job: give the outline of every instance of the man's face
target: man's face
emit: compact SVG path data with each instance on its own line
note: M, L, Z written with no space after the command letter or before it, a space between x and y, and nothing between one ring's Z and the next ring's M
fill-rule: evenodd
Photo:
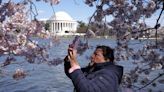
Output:
M105 58L104 58L102 49L96 49L92 55L91 58L91 62L98 63L100 63L105 62Z

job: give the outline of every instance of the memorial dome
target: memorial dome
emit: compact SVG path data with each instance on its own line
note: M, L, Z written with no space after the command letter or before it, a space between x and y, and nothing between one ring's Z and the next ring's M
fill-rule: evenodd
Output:
M60 12L56 12L50 19L51 20L60 20L73 21L72 17L67 13L63 11L58 11Z

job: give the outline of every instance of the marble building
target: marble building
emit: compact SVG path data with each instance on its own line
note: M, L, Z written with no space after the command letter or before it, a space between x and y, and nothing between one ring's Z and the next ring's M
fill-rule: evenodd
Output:
M49 29L51 33L51 34L62 35L67 35L71 34L76 33L77 25L78 25L76 21L77 20L75 20L67 13L63 11L58 11L60 12L57 12L53 15L51 16L49 20L46 21L49 23L50 28Z

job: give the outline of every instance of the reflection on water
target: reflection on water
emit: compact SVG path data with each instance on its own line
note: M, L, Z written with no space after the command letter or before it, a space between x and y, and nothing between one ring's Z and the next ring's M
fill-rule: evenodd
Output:
M5 67L6 69L7 74L3 76L4 75L0 75L0 92L71 92L73 91L73 87L72 83L66 76L64 72L63 65L63 63L56 66L50 66L46 64L39 64L41 65L24 63L20 65L18 65L16 64ZM112 47L116 46L116 42L114 40L106 39L89 39L89 43L90 49L85 52L84 54L79 57L78 58L78 62L79 60L81 66L84 66L88 64L89 60L88 58L89 58L93 51L97 44L98 45L108 45ZM50 58L57 57L64 58L67 53L67 48L72 39L62 39L61 42L61 44L53 44L59 46L55 46L49 50L50 56L51 54ZM25 70L27 72L27 76L23 79L19 80L13 80L12 75L17 68L21 68ZM129 70L130 67L133 67L132 64L127 63L129 62L120 62L120 64L125 66L125 70ZM0 62L4 60L3 59L1 56L0 61ZM20 61L23 59L19 59ZM138 47L137 45L134 46Z

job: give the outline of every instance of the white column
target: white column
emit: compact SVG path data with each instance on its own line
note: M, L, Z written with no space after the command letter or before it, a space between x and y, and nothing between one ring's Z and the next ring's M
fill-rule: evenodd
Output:
M53 31L53 22L51 22L51 34Z
M57 29L57 23L55 21L55 32Z
M52 33L53 31L53 21L52 23Z
M71 30L71 22L70 24L70 32Z
M75 33L74 27L74 23L72 23L72 29Z
M56 21L55 25L56 23L55 28L55 33L57 30L57 26L58 28L57 23Z
M58 22L58 29L60 32L60 22Z
M61 28L61 32L60 30L61 33L63 29L62 21L60 24Z
M60 29L60 23L58 21L58 32Z
M66 21L66 28L68 32L68 25Z
M70 30L69 23L68 21L68 32Z
M56 23L54 21L54 33L56 29Z
M73 30L73 27L71 22L71 30Z
M63 22L63 32L65 32L65 22Z
M58 21L58 30L60 30L60 23Z
M75 23L73 23L73 30L76 31L75 27Z
M61 22L59 22L59 27L61 33Z
M56 33L56 21L55 23L55 28L54 29Z
M71 29L71 23L69 23L69 32Z
M70 30L69 23L68 21L68 30Z
M52 29L53 27L53 31L52 31L54 34L54 22L51 24L53 24Z
M64 23L62 21L62 32L64 27L63 26Z
M58 23L56 21L56 30L55 31L59 30L58 29Z
M73 30L76 31L75 28L75 23L73 23Z
M61 32L61 22L59 22L59 29L60 31L58 32Z

